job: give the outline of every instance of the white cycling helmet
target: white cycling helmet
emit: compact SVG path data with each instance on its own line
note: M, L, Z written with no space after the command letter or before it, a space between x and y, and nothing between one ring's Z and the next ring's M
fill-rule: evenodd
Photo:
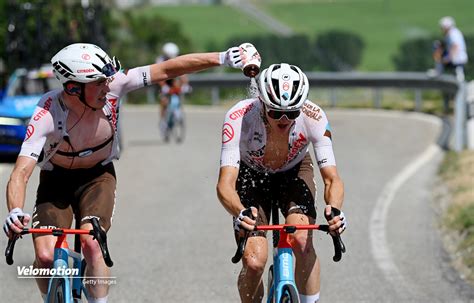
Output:
M455 26L455 22L453 18L449 16L444 16L446 17L441 18L439 22L440 27L444 29L448 29Z
M285 63L271 65L261 73L258 79L258 85L260 94L260 98L268 108L283 111L287 111L300 109L307 98L309 89L309 84L306 75L296 66Z
M166 43L165 43L162 49L162 51L163 55L169 59L171 59L177 57L179 54L179 50L178 46L174 43L170 42Z
M70 81L82 83L87 83L113 76L120 68L120 63L114 56L112 60L106 52L96 45L84 43L76 43L65 47L56 54L51 60L53 67L53 72L58 80L63 84Z

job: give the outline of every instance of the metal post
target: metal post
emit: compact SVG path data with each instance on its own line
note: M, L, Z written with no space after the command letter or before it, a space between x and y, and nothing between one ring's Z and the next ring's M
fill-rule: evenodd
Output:
M420 112L422 109L422 91L420 89L416 89L415 92L415 111Z
M458 83L458 90L455 97L455 101L454 116L455 120L454 131L455 139L454 146L454 150L458 152L462 151L465 145L465 141L466 137L465 135L466 117L466 110L465 87L465 83L466 82L462 81Z
M329 92L330 94L330 106L332 107L336 107L337 103L337 98L336 89L332 88L331 88Z
M220 95L219 91L219 87L215 86L214 85L211 89L211 99L212 105L218 105L220 100L219 99L219 95Z
M374 107L378 109L381 108L382 96L382 90L378 88L375 88L374 91Z

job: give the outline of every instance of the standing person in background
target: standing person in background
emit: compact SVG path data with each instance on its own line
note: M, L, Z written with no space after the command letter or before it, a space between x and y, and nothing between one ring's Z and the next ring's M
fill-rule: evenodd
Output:
M440 19L439 24L444 36L443 41L437 41L434 47L433 58L436 65L436 76L447 70L453 70L459 82L460 81L464 81L464 67L468 60L466 45L463 35L457 27L453 18L449 16L447 16Z

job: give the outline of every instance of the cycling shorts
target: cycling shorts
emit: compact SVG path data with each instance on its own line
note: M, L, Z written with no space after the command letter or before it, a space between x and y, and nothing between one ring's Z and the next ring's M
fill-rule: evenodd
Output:
M40 174L40 182L37 191L37 197L32 219L32 228L70 228L74 217L82 223L89 223L92 217L97 217L101 226L107 231L111 225L115 204L116 177L113 163L111 162L104 166L99 163L95 167L84 169L67 169L57 166L50 171L42 170Z
M285 218L290 214L297 213L306 215L316 220L315 196L316 190L312 160L309 154L306 154L302 161L290 170L276 173L267 173L254 170L241 161L239 171L237 182L237 191L242 203L246 208L252 206L256 207L258 211L257 225L267 225L270 221L272 203L278 203L278 206ZM252 235L264 235L264 232L257 232Z

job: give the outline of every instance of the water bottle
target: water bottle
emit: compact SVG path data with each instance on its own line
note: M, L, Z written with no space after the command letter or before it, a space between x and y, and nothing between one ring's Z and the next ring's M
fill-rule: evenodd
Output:
M239 46L239 47L245 55L246 59L246 63L243 65L242 69L245 76L253 78L257 76L260 70L261 60L260 54L258 52L254 46L250 43L244 43Z

